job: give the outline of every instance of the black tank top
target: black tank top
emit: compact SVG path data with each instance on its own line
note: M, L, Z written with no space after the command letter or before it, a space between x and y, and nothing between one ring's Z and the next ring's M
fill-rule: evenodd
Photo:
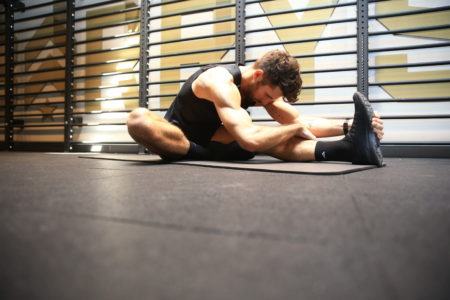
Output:
M201 145L206 146L222 123L215 108L214 103L208 100L199 98L194 95L192 88L193 81L202 73L211 68L219 66L217 65L208 65L201 68L187 79L180 90L177 96L166 113L164 118L181 129L189 140ZM238 65L225 65L224 67L232 74L234 82L238 88L240 88L241 78L241 73ZM247 109L250 106L243 103L244 99L241 100L241 108Z

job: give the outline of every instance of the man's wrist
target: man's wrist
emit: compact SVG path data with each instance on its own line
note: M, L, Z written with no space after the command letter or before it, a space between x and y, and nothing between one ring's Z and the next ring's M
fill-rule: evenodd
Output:
M347 135L349 131L350 125L349 123L350 119L345 119L345 120L342 125L343 129L343 134L346 135Z

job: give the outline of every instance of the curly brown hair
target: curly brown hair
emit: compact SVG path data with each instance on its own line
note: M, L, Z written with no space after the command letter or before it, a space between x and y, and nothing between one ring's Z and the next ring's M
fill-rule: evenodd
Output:
M264 76L263 83L279 86L282 91L284 97L288 102L292 103L296 101L301 89L302 81L300 74L300 67L296 59L286 52L279 50L272 50L265 54L255 62L254 67L264 70Z

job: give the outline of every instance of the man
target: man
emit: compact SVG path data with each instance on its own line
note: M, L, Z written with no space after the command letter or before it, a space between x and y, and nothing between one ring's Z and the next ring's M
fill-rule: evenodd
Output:
M185 82L164 118L144 108L135 109L130 113L127 123L129 133L135 141L167 160L193 159L208 160L245 160L253 158L256 153L262 153L287 161L319 161L328 160L347 161L357 164L365 164L382 165L382 157L378 142L383 138L383 123L379 116L374 114L369 102L360 92L354 94L355 114L351 127L348 133L344 120L330 120L318 118L303 118L293 106L289 104L297 100L302 84L298 61L284 51L275 50L267 53L250 66L218 66L210 65L202 68L195 73ZM250 106L263 106L267 111L280 125L276 126L262 126L254 124L246 109ZM344 139L328 142L316 141L316 137L325 137L345 135Z

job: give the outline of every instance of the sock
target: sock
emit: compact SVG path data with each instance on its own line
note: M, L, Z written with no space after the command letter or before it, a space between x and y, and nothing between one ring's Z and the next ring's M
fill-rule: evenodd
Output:
M318 161L347 161L351 162L353 157L353 148L352 143L344 138L344 139L337 141L332 141L328 142L318 141L316 145L315 152L315 159Z
M186 159L197 160L201 160L210 159L211 155L209 150L206 148L202 146L197 144L194 142L190 141L190 146L188 152L184 158Z

